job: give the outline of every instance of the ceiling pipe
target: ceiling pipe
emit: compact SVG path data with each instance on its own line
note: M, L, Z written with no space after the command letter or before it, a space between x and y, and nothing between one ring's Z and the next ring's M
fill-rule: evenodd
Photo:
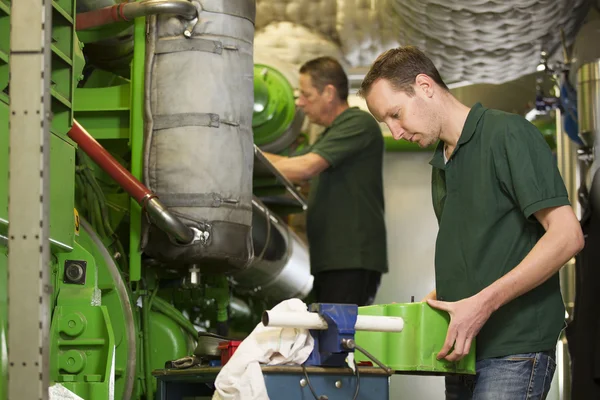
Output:
M76 25L76 30L84 30L117 22L130 21L138 17L144 17L152 15L167 14L180 16L188 20L192 20L197 18L197 9L192 3L186 0L141 0L143 1L128 3L122 3L107 7L100 8L95 10L77 14Z

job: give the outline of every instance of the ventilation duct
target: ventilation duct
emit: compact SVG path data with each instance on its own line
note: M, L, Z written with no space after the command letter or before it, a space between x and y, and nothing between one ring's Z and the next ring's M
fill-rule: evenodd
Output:
M567 45L571 44L580 25L589 10L590 1L586 0L506 0L451 1L441 0L323 0L306 4L298 0L257 0L259 22L256 31L263 32L268 25L287 21L306 27L327 37L331 43L341 48L349 65L357 69L366 69L382 51L401 45L415 45L422 49L433 59L447 83L467 81L471 83L503 83L536 71L542 50L551 54L560 49L560 29L564 29ZM294 41L288 41L290 46L295 46Z

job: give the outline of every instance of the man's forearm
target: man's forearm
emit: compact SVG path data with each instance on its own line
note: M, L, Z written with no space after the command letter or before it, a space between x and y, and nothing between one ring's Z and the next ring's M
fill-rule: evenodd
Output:
M264 156L278 169L280 173L293 183L300 183L306 181L305 175L305 171L302 170L302 166L298 167L296 160L289 161L292 159L290 157L282 156L270 153L263 152Z
M282 157L282 159L274 163L275 167L289 180L294 183L301 183L309 180L311 176L311 172L308 165L304 162L301 157L294 159L292 158Z
M264 152L263 151L263 155L273 164L275 164L280 161L288 158L288 157L277 155L272 153Z
M295 183L301 183L306 181L317 175L330 166L329 163L321 156L312 152L301 156L289 157L278 156L270 153L264 153L269 160L279 171L283 175L289 180Z
M504 276L477 294L492 308L492 312L516 298L528 292L543 283L552 276L570 259L581 249L583 239L577 233L576 229L553 229L546 232L526 257L512 270Z

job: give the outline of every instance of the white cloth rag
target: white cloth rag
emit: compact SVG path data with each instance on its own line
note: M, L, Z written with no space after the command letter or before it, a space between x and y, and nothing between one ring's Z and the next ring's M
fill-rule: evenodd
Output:
M219 373L215 382L216 390L213 396L213 400L269 400L260 364L276 365L289 364L303 364L312 352L314 345L314 340L307 329L266 327L261 322L239 346L233 355ZM289 299L280 303L271 310L275 311L308 312L306 304L298 299Z

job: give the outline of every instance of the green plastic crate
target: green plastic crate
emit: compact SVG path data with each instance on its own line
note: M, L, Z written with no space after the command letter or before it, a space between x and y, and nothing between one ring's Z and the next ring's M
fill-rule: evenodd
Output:
M437 360L436 356L444 345L450 318L448 313L431 308L427 303L408 303L404 304L390 304L359 307L358 315L389 316L402 317L404 321L403 331L398 333L357 331L355 338L357 344L362 347L394 371L439 374L475 374L475 340L473 340L469 354L458 362L450 362L446 360ZM370 360L359 351L355 351L357 362Z

